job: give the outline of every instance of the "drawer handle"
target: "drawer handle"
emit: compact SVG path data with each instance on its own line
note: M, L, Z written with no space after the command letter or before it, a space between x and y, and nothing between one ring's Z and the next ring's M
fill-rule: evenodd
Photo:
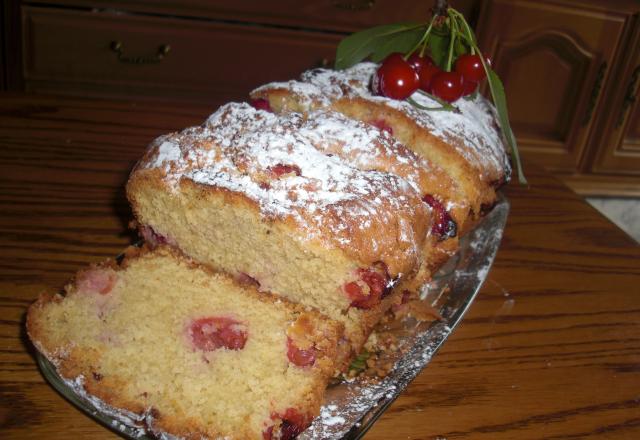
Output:
M151 56L128 56L124 54L124 44L120 41L112 41L110 44L110 50L116 53L118 61L128 64L149 64L160 63L168 54L171 48L169 44L164 44L160 45L156 53Z
M634 70L630 79L624 98L622 107L618 121L616 127L617 128L623 125L627 113L636 100L636 88L640 74L640 64Z
M332 3L334 7L341 9L354 11L371 10L375 4L375 0L366 0L348 1L344 1L336 0Z

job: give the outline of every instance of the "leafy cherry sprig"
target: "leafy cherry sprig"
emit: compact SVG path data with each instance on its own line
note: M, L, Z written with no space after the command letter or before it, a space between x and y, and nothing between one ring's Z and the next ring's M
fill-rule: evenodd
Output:
M407 59L413 52L422 56L428 53L436 65L445 71L451 71L458 56L469 53L479 55L488 82L492 100L496 108L499 122L516 166L519 183L528 184L524 174L516 140L509 122L506 97L503 84L480 51L474 33L462 14L456 10L447 6L447 1L437 0L430 20L425 23L401 23L379 26L355 33L342 40L337 49L335 68L341 70L352 66L368 58L374 62L380 62L392 53L399 52ZM442 107L425 107L408 97L407 101L418 108L429 111L441 110L456 111L456 107L431 94L420 91L438 102Z

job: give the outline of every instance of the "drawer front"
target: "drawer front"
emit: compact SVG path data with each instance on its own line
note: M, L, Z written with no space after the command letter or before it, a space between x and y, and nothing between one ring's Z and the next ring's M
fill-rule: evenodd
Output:
M187 0L183 1L171 0L115 0L111 1L99 0L35 0L42 3L91 8L107 8L146 13L157 13L177 16L200 17L321 29L349 32L377 25L403 21L426 21L433 2L406 0L277 0L270 1L258 0L227 1L223 0ZM472 0L460 0L455 4L463 12L471 8Z
M26 88L31 91L56 92L91 95L153 96L204 101L217 100L244 99L252 88L269 81L284 80L296 77L304 70L319 65L323 59L333 59L340 36L319 33L177 19L118 14L113 12L60 10L26 6L23 10L23 70ZM116 41L120 47L114 50Z

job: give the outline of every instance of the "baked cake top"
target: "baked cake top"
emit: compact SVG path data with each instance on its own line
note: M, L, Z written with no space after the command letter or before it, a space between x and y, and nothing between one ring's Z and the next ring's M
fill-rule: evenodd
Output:
M329 107L334 100L344 98L360 98L379 103L403 112L420 126L426 129L433 135L454 146L457 152L478 170L483 181L489 181L491 176L510 174L511 169L499 127L496 122L496 112L492 105L483 97L479 95L472 99L462 98L453 103L458 111L432 111L419 109L406 101L398 100L372 94L370 87L371 79L375 74L378 64L363 62L341 71L330 69L315 69L303 73L300 81L275 82L258 87L252 94L271 89L285 88L295 95L307 108L320 107ZM416 92L410 97L422 107L435 108L442 107L439 103L426 95Z
M360 169L345 156L331 153L331 148L339 148L346 152L356 152L353 160L360 161L373 154L374 149L389 148L388 155L399 151L401 146L377 129L322 111L310 118L299 114L279 115L256 109L247 104L231 103L223 106L208 118L204 125L161 137L154 141L137 169L160 169L163 173L164 181L177 192L183 178L207 186L220 188L242 195L256 204L264 217L283 219L294 224L299 232L295 238L307 240L318 240L343 250L363 263L385 261L392 275L411 270L417 263L430 226L431 212L416 189L411 177L406 179L376 169ZM400 155L399 160L410 160Z

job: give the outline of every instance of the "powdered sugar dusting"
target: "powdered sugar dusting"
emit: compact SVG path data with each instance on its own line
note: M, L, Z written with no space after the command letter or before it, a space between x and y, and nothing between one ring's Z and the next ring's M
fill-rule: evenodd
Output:
M417 260L428 229L430 209L422 202L418 184L420 173L418 166L411 163L411 153L379 130L334 113L322 112L306 117L295 113L279 115L256 109L246 104L229 103L211 115L203 126L195 127L156 139L140 168L164 170L166 182L178 193L181 179L240 193L257 203L263 216L292 219L304 232L298 239L321 239L340 247L353 246L361 249L364 244L373 253L390 255L404 253L403 259ZM404 178L387 172L385 160L396 154L406 170ZM389 241L389 236L375 231L391 230L393 240ZM363 234L370 234L370 239L362 240Z
M342 98L358 97L402 111L433 135L452 145L458 153L477 169L482 180L487 181L498 176L510 173L510 166L499 127L496 122L495 109L480 95L473 99L459 99L453 104L459 111L431 111L419 109L407 102L373 95L370 90L370 81L377 67L374 63L364 62L342 71L326 69L315 69L304 73L299 82L292 81L267 84L257 89L252 93L259 93L270 89L287 88L305 106L325 106L335 100ZM440 107L439 103L416 91L411 98L421 105L432 108Z

